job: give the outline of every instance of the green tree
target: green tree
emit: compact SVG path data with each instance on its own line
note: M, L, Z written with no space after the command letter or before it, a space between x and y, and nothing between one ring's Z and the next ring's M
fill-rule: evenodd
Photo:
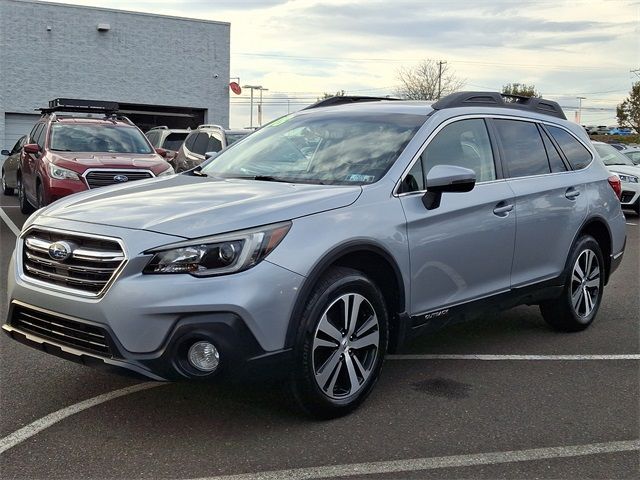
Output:
M455 75L446 62L438 62L434 60L425 60L413 67L401 67L397 73L397 78L400 84L396 89L396 94L402 98L413 100L435 100L441 97L459 90L464 86L465 81Z
M510 83L502 87L502 93L508 95L512 95L528 97L541 97L542 95L536 90L535 85L531 85L518 83Z
M617 118L619 126L633 128L638 133L640 133L640 82L635 82L632 86L629 96L622 103L617 106L616 110Z

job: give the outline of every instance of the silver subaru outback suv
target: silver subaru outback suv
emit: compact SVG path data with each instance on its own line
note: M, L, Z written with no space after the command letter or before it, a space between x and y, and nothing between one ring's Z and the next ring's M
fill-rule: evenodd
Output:
M157 380L212 379L222 372L235 376L259 366L286 374L294 396L305 410L319 417L341 416L357 407L373 389L386 356L419 333L497 309L537 303L545 320L558 331L580 331L594 322L608 279L622 259L627 234L619 200L620 180L607 172L581 126L568 122L556 102L481 92L466 92L449 95L434 104L355 97L334 98L274 121L191 171L179 175L88 191L61 200L31 215L17 241L8 277L9 312L4 331L17 341L85 364L124 368Z

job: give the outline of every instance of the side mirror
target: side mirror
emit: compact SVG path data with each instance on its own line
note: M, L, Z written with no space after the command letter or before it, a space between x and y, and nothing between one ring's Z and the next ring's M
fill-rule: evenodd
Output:
M0 153L0 154L4 156L8 156L12 154L11 153L9 150L3 149Z
M167 150L160 148L155 148L156 153L160 155L161 157L166 158L168 153Z
M27 144L23 146L24 152L25 152L29 154L39 154L41 150L40 146L38 144L32 143L31 144Z
M429 210L438 208L440 204L442 193L449 192L466 192L470 191L474 188L476 180L476 175L473 170L457 166L449 165L436 165L427 173L426 182L426 192L422 199L424 206Z
M208 159L215 158L218 154L219 152L206 152L204 156L205 156L205 160L210 160Z

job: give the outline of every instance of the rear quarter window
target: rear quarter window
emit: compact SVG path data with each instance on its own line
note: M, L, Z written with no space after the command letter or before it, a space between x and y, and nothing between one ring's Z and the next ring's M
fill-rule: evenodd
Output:
M565 155L573 170L583 169L589 165L592 159L591 154L588 149L567 131L558 127L547 126L548 131L556 141Z

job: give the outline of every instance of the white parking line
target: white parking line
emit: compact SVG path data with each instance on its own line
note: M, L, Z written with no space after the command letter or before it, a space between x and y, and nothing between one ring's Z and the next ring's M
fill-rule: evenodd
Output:
M16 237L20 235L20 230L6 214L3 210L4 207L0 207L0 217L7 225L14 234Z
M625 223L628 225L636 226L639 224L628 222Z
M100 395L61 409L33 422L1 439L0 440L0 454L30 438L43 430L68 417L87 409L116 398L137 392L164 385L164 383L158 382L145 382Z
M571 457L617 452L635 451L640 450L640 440L631 440L579 445L531 449L525 450L424 458L378 462L315 467L232 475L217 476L199 480L254 480L313 479L397 473L422 471L445 468L475 466Z
M391 360L470 360L493 361L573 361L596 360L640 360L640 354L618 354L570 355L514 355L476 354L399 354L395 355L387 355L386 359Z

